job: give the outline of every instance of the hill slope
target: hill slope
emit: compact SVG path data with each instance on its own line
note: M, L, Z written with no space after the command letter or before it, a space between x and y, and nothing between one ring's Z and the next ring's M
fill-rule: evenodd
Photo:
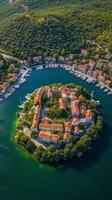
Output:
M0 36L0 46L4 48L9 50L19 56L22 56L34 54L43 54L55 53L59 54L63 49L67 51L73 53L79 51L82 46L85 46L85 44L88 39L92 39L101 41L105 41L109 43L109 47L112 48L112 12L111 13L112 5L112 0L104 0L102 1L98 0L92 1L88 0L84 1L81 0L77 1L70 0L68 5L68 0L57 1L50 0L46 0L38 1L40 0L29 1L21 0L7 8L6 4L1 5L8 9L8 13L6 10L5 18L3 14L1 15ZM22 7L24 3L25 8ZM26 5L28 6L26 9Z

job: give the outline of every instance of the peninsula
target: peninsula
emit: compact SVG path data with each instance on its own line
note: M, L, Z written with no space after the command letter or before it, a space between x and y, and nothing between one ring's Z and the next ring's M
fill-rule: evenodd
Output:
M83 87L73 84L69 84L63 85L59 83L48 86L44 86L36 90L31 94L26 95L26 101L20 106L21 108L20 112L17 113L17 120L16 135L15 137L17 144L24 146L28 151L34 155L36 159L45 162L57 162L61 160L66 160L70 158L77 157L81 157L86 151L90 149L93 142L97 139L102 128L102 118L98 110L95 102L87 91Z

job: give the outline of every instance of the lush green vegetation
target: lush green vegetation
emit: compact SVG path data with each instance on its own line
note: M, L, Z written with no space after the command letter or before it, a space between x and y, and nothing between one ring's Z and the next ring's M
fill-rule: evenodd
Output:
M65 110L61 110L57 108L58 109L51 108L53 109L48 109L50 110L46 111L46 114L49 118L54 119L54 118L57 119L63 119L64 118L65 119L69 117L70 116L70 112L69 109Z
M63 133L57 132L55 133L60 134L60 140L55 144L51 143L51 142L47 144L39 141L38 135L37 131L31 128L34 114L34 110L33 101L35 96L35 92L32 94L30 100L26 101L25 105L21 112L18 112L17 115L18 121L17 119L16 139L17 143L23 146L31 153L35 156L35 158L41 161L48 162L57 162L61 160L66 160L75 157L79 157L82 155L91 148L92 144L97 140L99 136L103 126L103 119L100 115L100 113L94 103L92 104L89 99L89 95L88 91L80 86L71 83L66 85L69 86L67 87L78 89L80 95L81 91L85 93L82 94L86 97L82 99L84 104L87 104L87 109L91 109L94 113L95 114L94 123L92 123L86 128L81 125L79 126L83 131L78 134L74 135L72 130L69 140L65 142L63 138ZM46 94L44 94L42 100L42 109L43 109L45 105L48 109L49 106L50 110L47 111L47 115L52 119L55 124L57 119L59 123L63 123L62 117L64 119L67 117L68 120L68 116L65 116L64 110L60 111L58 108L58 104L60 103L56 100L60 98L60 94L54 94L54 98L53 96L49 98L48 98ZM37 146L33 143L32 139L39 142L39 143L45 145L43 146ZM61 86L61 84L53 84L56 86ZM70 112L69 110L69 114L70 116ZM53 109L51 109L52 108L53 105Z
M8 60L4 59L1 55L0 58L0 83L4 83L5 81L10 83L11 81L10 82L10 78L9 74L13 73L17 73L19 69L19 64L15 62L15 63L12 64L14 65L11 65L12 61L7 59Z
M2 4L0 10L1 25L0 26L0 46L6 49L8 49L15 54L22 57L29 55L46 54L44 55L53 54L60 54L68 52L73 53L79 52L81 47L85 47L88 39L92 40L94 39L100 41L106 41L110 49L112 48L112 39L111 35L112 25L112 0L104 0L102 1L98 0L92 1L88 0L84 1L80 0L78 1L74 0L66 1L68 0L56 1L46 0L40 1L36 0L34 1L17 1L17 3L9 5L10 4ZM24 7L22 6L24 2ZM4 13L4 9L6 9Z
M75 140L75 142L71 136L71 142L70 140L69 144L64 144L62 140L59 141L59 144L58 149L56 146L52 145L49 146L46 150L41 146L37 148L30 140L27 136L24 135L24 133L20 132L18 134L17 140L18 144L22 145L31 153L33 153L36 159L41 161L48 162L57 162L61 160L67 160L74 157L79 157L89 150L96 139L98 139L98 138L103 126L102 124L103 120L101 116L98 116L96 120L96 123L89 128L85 134L81 136L79 140Z

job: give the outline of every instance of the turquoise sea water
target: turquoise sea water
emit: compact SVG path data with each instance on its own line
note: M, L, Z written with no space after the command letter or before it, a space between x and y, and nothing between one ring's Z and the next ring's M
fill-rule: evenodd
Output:
M106 95L104 92L92 85L87 84L86 82L74 77L61 69L52 69L54 70L33 71L31 77L29 77L27 82L19 89L6 101L2 104L0 104L0 200L63 200L89 200L112 199L112 131L112 97ZM24 100L24 96L29 92L31 92L38 87L42 85L54 83L57 82L67 83L72 82L80 84L86 88L90 91L94 90L96 98L100 100L102 104L101 109L102 114L104 118L104 126L102 135L94 146L94 148L86 154L81 159L77 160L72 160L68 163L64 164L60 164L56 167L51 166L39 163L36 161L24 151L17 147L14 142L12 132L14 132L15 113L18 109L18 105L20 104L20 99Z

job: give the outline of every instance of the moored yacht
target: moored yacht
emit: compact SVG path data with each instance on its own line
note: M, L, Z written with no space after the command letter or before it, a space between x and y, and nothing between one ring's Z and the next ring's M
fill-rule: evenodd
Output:
M105 92L108 92L109 90L107 88L103 91Z
M112 95L112 91L111 91L106 94L111 95Z

